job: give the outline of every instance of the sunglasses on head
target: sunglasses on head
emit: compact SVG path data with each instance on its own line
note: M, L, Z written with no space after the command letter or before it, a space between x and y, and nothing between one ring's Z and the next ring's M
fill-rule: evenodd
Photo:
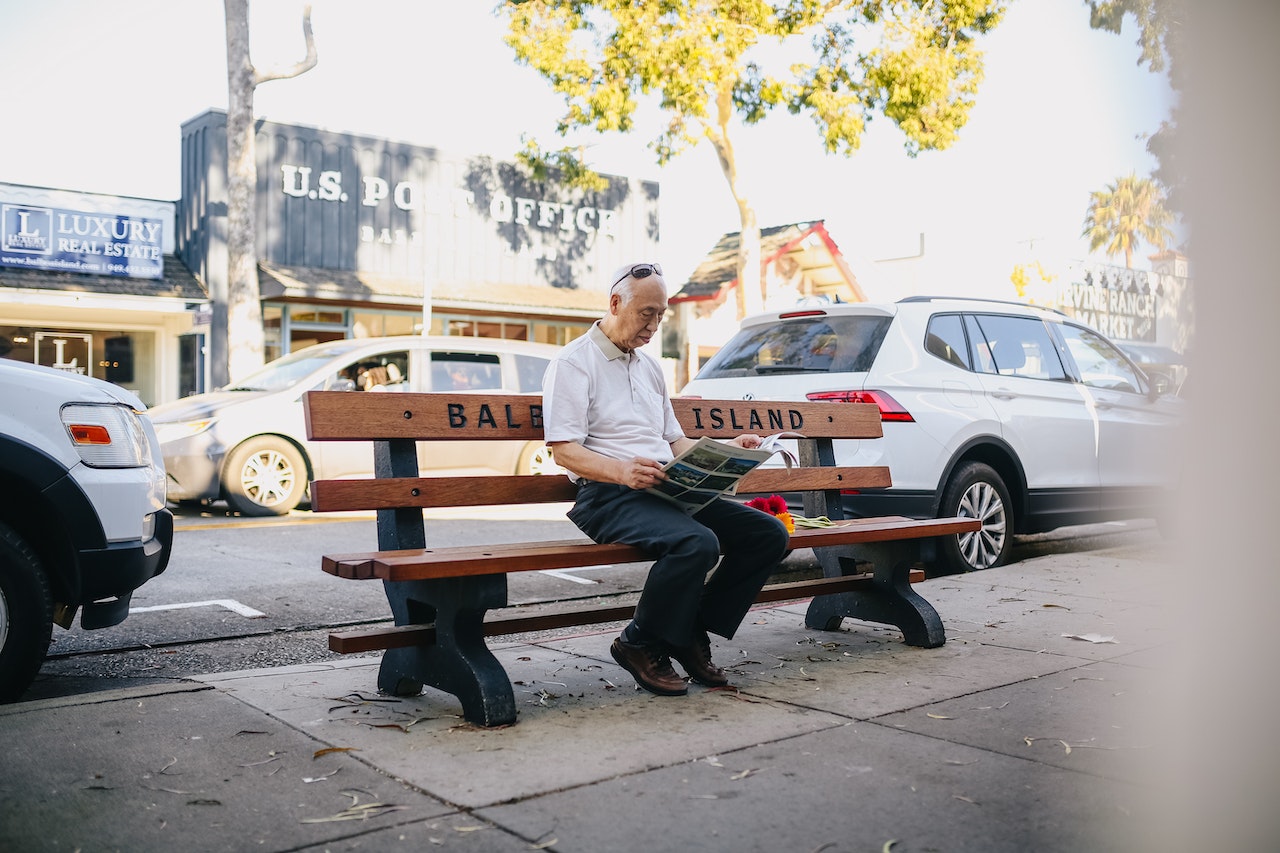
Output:
M642 279L654 274L662 276L663 274L660 264L654 263L641 263L633 266L623 275L611 285L610 293L620 283L629 277L637 279Z

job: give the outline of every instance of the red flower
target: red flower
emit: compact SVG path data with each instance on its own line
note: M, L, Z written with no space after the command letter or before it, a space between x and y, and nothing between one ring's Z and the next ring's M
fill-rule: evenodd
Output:
M759 497L746 501L746 505L775 516L781 520L789 533L794 531L794 521L789 512L785 499L778 495L774 495L767 497Z

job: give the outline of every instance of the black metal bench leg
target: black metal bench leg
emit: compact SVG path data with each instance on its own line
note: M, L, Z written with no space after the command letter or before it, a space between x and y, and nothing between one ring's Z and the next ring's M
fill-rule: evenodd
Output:
M506 575L481 576L420 581L390 582L383 584L397 625L435 623L436 639L435 644L386 650L383 657L378 680L380 690L397 696L417 695L425 684L451 694L460 700L467 721L489 727L515 723L516 713L513 688L507 673L486 645L482 629L486 610L507 604Z
M910 569L918 560L920 540L908 540L864 545L814 549L826 577L837 577L861 572L856 563L867 561L873 565L873 577L863 590L819 596L811 602L804 621L808 627L820 630L836 630L844 617L893 625L902 630L905 644L930 648L945 644L945 629L937 612L927 601L913 590L909 578Z

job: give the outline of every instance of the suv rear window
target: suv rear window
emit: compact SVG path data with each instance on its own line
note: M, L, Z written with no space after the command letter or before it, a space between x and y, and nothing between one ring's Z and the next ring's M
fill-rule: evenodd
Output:
M781 320L771 325L761 325L742 329L708 361L698 374L699 379L788 374L865 372L870 370L892 319L884 316L834 316L824 315Z

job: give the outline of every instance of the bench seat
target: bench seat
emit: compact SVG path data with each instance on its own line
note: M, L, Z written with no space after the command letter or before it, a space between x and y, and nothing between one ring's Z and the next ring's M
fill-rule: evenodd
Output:
M447 452L452 440L542 441L541 400L537 395L400 393L362 394L314 391L303 396L308 438L318 441L361 441L373 444L375 479L317 480L310 484L314 511L376 510L378 550L324 555L321 569L341 579L382 581L395 625L333 632L329 648L342 654L384 650L378 677L379 689L395 695L416 695L426 684L457 696L467 720L485 726L514 724L517 715L511 680L485 643L485 637L631 619L635 604L508 608L507 577L509 573L642 562L651 559L638 548L579 539L426 548L424 509L571 502L577 488L563 476L419 477L419 453ZM738 493L803 495L805 516L831 518L831 527L796 529L788 550L811 548L822 568L823 578L766 585L757 602L809 599L804 624L817 630L835 630L846 617L895 625L909 644L932 649L946 642L939 614L911 586L924 578L920 565L929 545L941 537L979 530L982 523L968 518L916 519L901 517L845 519L840 504L841 491L886 488L892 484L887 467L835 465L833 440L875 440L883 434L877 407L868 404L719 401L686 398L671 401L687 436L726 439L744 432L798 431L799 467L756 468L740 481Z
M540 542L396 550L323 556L322 571L342 578L399 581L571 568L646 561L650 558L639 548L617 544L597 544L587 540L560 540ZM788 550L910 539L929 538L972 530L973 522L966 519L912 519L901 516L836 521L831 528L799 528L791 535Z

